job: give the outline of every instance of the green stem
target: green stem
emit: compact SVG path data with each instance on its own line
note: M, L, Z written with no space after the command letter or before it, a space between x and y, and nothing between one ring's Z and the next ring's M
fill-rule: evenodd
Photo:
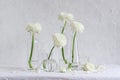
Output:
M33 67L31 62L32 60L33 51L34 47L34 33L32 33L32 41L31 46L31 50L28 62L29 66L29 68L31 68L32 70Z
M67 21L65 21L62 29L61 31L62 35L64 31L67 23Z
M72 67L72 63L69 63L68 65L68 69L70 69Z
M52 52L55 47L55 44L51 49L50 54L49 52L48 61L50 59Z
M67 64L67 60L65 58L64 52L64 48L62 46L61 53L62 51L62 56L65 64ZM67 21L65 21L61 32L63 35L67 22Z
M64 48L62 46L62 56L65 64L67 64L67 60L65 58L64 52Z
M74 61L74 50L75 40L77 32L75 32L73 37L72 48L72 64Z

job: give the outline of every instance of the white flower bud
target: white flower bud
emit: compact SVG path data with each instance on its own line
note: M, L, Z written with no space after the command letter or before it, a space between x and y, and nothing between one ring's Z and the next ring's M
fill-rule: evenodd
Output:
M40 33L40 32L42 28L41 29L41 24L37 23L31 23L30 25L29 23L26 29L29 33L30 32Z
M84 31L84 27L82 23L76 21L72 21L70 25L71 26L73 31L78 32L83 32Z
M69 21L73 20L74 17L71 13L67 13L61 12L58 17L60 19L58 20L65 21Z
M66 68L62 67L60 68L60 72L65 73L66 72Z
M64 47L67 43L67 41L66 36L60 33L55 33L53 36L53 40L56 47Z
M87 64L83 65L83 70L86 71L95 71L95 65L91 63L85 63Z

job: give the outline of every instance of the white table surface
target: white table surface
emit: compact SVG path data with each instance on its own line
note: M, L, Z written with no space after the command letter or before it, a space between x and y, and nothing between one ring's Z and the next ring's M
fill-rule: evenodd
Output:
M0 68L0 80L120 80L120 65L109 65L105 66L106 68L107 69L97 72L90 72L88 73L84 71L80 71L70 72L65 73L51 72L46 72L42 71L40 72L28 71L20 69L4 69Z

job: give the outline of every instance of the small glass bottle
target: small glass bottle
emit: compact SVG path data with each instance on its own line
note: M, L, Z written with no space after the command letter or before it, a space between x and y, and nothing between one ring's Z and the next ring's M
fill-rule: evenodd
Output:
M57 67L57 63L55 59L53 57L54 53L53 52L53 48L54 50L55 46L53 46L49 54L47 54L49 55L45 57L47 58L43 60L41 64L42 71L43 70L48 72L52 72L56 71Z
M71 69L74 70L79 70L80 68L80 58L78 57L80 57L78 49L78 42L77 44L78 40L77 42L77 36L75 40L74 51L74 58L72 63L71 64ZM72 52L71 51L71 53L72 53ZM72 58L72 55L71 56Z
M28 46L27 51L27 55L28 65L28 69L31 70L36 70L38 67L39 63L39 59L40 55L39 56L40 52L40 46L38 38L37 37L36 38L37 34L35 35L34 33L34 38L32 34L30 34L29 38L28 36L27 44L27 48ZM32 48L32 53L31 51ZM31 38L32 36L32 40Z

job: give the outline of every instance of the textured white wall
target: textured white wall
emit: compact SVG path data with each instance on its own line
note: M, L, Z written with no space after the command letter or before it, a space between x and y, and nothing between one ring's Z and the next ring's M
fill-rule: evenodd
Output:
M39 22L43 25L43 29L40 35L38 36L40 41L38 45L42 45L41 47L47 51L45 52L49 52L50 48L52 45L51 35L55 32L59 30L62 25L62 22L58 21L57 16L60 12L69 12L75 15L76 20L80 20L84 25L85 29L84 33L80 34L78 38L79 42L79 50L81 57L88 56L92 62L96 63L115 64L120 64L120 41L119 43L120 37L120 0L0 0L0 65L8 66L18 66L23 67L21 66L26 66L26 57L27 53L26 50L27 44L26 42L28 34L25 30L25 27L28 23L33 22Z

